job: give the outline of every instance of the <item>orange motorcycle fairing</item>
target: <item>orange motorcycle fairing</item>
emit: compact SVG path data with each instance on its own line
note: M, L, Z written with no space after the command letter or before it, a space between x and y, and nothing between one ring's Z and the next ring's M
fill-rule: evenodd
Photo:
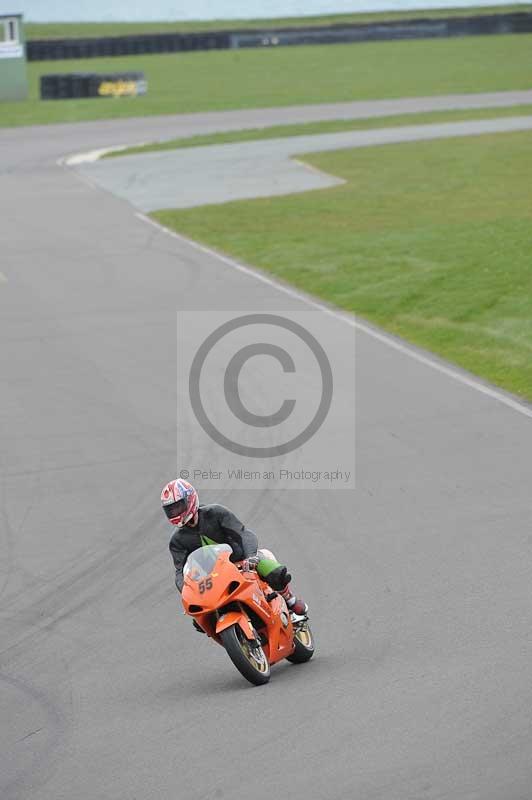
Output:
M224 630L235 624L239 625L244 635L250 640L255 640L255 635L253 626L247 615L242 611L228 611L221 614L216 624L215 631L218 636Z
M195 551L189 556L184 571L184 583L182 593L182 602L186 614L192 616L208 635L221 645L221 632L237 624L248 642L260 640L260 645L270 665L292 655L295 647L293 625L284 599L273 591L254 571L240 571L237 564L230 562L232 551L228 545L207 545Z

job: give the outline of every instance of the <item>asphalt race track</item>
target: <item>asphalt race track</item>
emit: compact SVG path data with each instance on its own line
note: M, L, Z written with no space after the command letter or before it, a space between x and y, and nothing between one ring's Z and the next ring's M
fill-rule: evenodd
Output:
M374 130L308 135L152 152L79 164L77 170L92 182L125 199L144 212L170 208L186 208L241 199L289 194L330 187L343 183L342 179L319 171L299 160L298 155L319 152L479 134L532 130L532 116L521 116L496 119L394 127Z
M0 254L1 458L0 684L2 719L0 738L0 795L3 800L206 800L285 797L309 800L529 800L531 795L532 534L530 528L530 490L532 475L532 409L361 324L357 329L357 491L232 491L203 501L220 500L234 509L295 572L298 588L310 604L319 652L307 666L276 666L269 686L253 689L235 671L224 652L199 636L179 613L167 543L170 533L159 508L159 490L176 470L176 309L274 308L290 316L307 302L143 221L127 202L86 183L56 159L87 149L210 130L340 116L332 106L119 121L0 131ZM353 332L352 323L323 310L322 331L342 349ZM192 436L177 457L184 464L199 456ZM369 116L368 104L352 105L351 114ZM214 449L210 466L226 466Z

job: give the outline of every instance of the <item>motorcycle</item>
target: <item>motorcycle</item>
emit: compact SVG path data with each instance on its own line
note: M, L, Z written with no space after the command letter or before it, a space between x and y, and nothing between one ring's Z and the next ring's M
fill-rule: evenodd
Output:
M290 612L282 596L271 589L255 570L244 570L242 563L231 563L232 548L226 544L205 545L189 555L184 570L184 582L181 596L184 610L207 635L224 647L234 665L247 680L258 686L269 682L272 665L284 659L294 663L304 663L314 655L314 642L307 616L301 616Z

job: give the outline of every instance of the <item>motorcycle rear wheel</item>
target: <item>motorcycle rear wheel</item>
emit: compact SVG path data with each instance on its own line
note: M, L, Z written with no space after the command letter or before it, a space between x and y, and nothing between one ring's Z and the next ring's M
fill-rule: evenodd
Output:
M294 641L295 649L293 653L287 657L287 660L293 663L303 663L309 661L312 657L314 653L314 638L308 622L305 622L294 630Z
M235 624L220 633L221 641L234 665L247 680L255 685L263 685L270 680L271 668L265 653L260 645L250 647L249 641L243 633L239 625Z

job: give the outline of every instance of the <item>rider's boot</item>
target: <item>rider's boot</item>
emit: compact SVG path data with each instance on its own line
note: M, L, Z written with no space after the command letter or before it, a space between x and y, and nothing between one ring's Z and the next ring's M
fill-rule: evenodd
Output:
M292 593L288 584L279 594L284 598L290 612L300 616L306 615L308 611L308 605L303 600Z
M285 566L279 565L267 575L266 580L271 587L284 598L287 605L290 611L298 615L305 615L308 611L308 605L301 599L294 595L290 589L289 583L291 579L291 575L287 571Z

